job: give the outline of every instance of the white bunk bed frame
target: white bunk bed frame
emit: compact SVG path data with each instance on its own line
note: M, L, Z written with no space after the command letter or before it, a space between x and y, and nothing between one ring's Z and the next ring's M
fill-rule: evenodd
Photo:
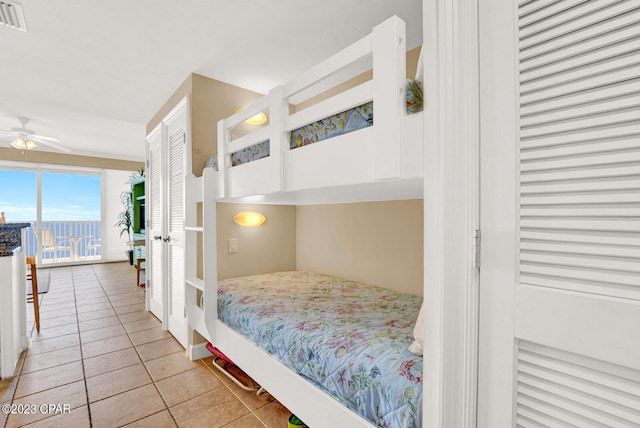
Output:
M307 204L422 198L422 114L405 115L406 54L404 21L395 16L374 27L372 33L323 62L287 85L277 87L262 99L218 124L219 144L218 171L206 167L201 177L187 176L185 186L186 219L185 292L186 311L191 329L210 341L285 406L310 426L372 426L371 422L351 410L283 364L277 359L219 320L217 312L216 201L233 202ZM373 126L293 150L289 150L288 131L362 104L374 99L375 117ZM288 114L288 104L308 99L360 73L363 59L372 58L374 79L295 114ZM271 142L270 157L231 167L230 154L267 139ZM231 142L231 129L266 108L270 113L270 125ZM193 359L211 356L203 343L195 344L193 331L187 355ZM197 264L199 247L203 260L200 277ZM198 223L198 212L201 208L202 218Z
M243 202L256 202L286 204L302 204L324 202L348 202L395 199L422 199L422 114L406 115L406 24L396 15L374 27L371 33L304 73L293 81L275 88L266 96L218 123L218 198L233 201L242 198ZM289 133L295 129L363 104L370 101L374 103L374 125L290 151ZM290 113L289 105L298 105L370 69L374 71L372 79L295 113ZM266 140L270 140L270 156L251 162L235 166L231 166L231 154ZM232 141L232 129L260 112L266 112L269 118L269 125Z

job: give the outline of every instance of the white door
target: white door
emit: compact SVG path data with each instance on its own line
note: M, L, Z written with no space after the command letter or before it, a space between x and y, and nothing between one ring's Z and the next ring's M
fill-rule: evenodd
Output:
M147 308L161 321L165 320L163 302L165 301L163 285L165 276L163 271L165 255L163 241L164 229L164 195L162 189L163 154L162 147L162 127L159 126L147 136L147 155L148 163L146 175L146 207L147 223L146 227L147 249Z
M166 119L167 133L167 215L167 235L164 239L166 243L168 274L167 280L168 300L167 304L168 328L175 338L186 348L188 337L188 325L185 308L185 263L184 259L185 249L185 209L184 188L187 157L188 115L186 105L173 113Z
M640 426L640 189L640 55L640 1L523 0L515 3L494 0L479 1L480 22L481 116L481 212L482 246L478 412L478 427L625 427Z

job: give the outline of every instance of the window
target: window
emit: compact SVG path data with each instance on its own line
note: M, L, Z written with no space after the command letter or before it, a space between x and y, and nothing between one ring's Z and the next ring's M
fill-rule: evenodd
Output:
M38 256L40 264L101 260L101 175L97 174L14 170L0 170L0 179L5 185L0 187L0 211L4 211L7 222L29 222L33 225L27 232L26 241L23 245L26 256Z

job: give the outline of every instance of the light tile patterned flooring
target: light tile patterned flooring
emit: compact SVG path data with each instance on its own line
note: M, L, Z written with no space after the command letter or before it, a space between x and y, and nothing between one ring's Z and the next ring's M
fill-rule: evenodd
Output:
M23 356L18 368L19 376L0 382L0 403L37 405L35 414L0 414L0 423L7 427L162 427L226 427L230 428L259 427L285 428L290 413L267 393L259 396L243 391L211 367L212 358L191 362L186 358L184 350L169 333L161 329L161 323L150 313L144 310L144 289L135 285L135 269L126 263L111 263L49 269L51 277L50 292L41 295L41 331L31 333L32 346ZM71 410L64 414L41 411L41 404L69 405Z

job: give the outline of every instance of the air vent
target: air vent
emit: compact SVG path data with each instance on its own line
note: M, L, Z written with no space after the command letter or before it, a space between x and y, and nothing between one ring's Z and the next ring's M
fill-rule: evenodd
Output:
M13 2L9 2L0 0L0 24L19 30L23 31L27 31L26 23L24 17L23 9L21 4Z

